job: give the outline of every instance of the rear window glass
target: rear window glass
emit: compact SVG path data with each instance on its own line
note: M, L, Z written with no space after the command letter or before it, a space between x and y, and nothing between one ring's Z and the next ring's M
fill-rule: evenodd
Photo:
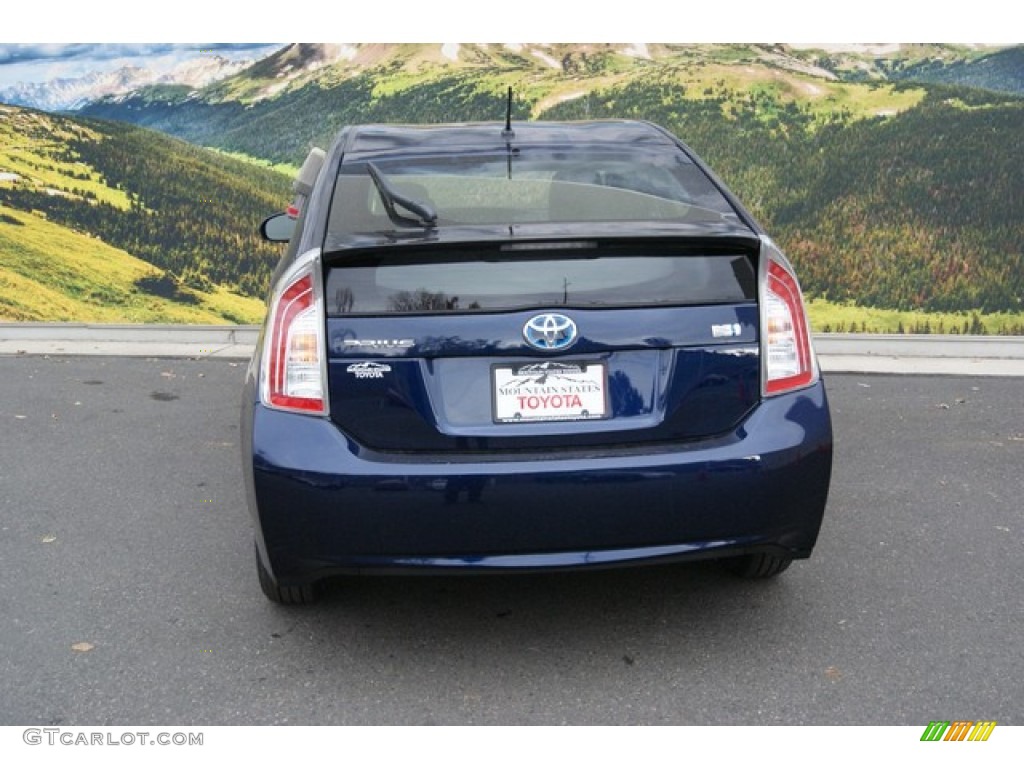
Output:
M505 310L538 307L569 307L586 308L734 303L753 300L757 294L753 265L745 255L614 254L589 257L567 254L548 254L541 258L502 253L499 258L492 253L462 254L456 258L441 256L431 258L348 256L344 265L332 267L328 274L325 299L329 315L361 314L461 312Z
M683 153L666 151L590 149L555 150L533 147L517 152L452 154L374 161L374 165L397 191L436 210L438 227L463 225L635 221L718 221L736 215L730 204L699 168ZM333 196L326 243L341 242L349 235L395 230L364 162L342 163Z

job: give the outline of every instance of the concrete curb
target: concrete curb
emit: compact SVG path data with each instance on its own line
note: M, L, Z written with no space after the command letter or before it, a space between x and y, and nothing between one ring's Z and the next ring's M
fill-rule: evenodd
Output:
M62 355L146 357L248 359L252 354L259 335L260 326L233 326L152 324L140 325L65 323L0 323L0 355Z
M0 342L24 340L56 341L181 343L200 344L255 344L260 330L259 325L190 325L168 324L100 324L78 323L0 323Z
M1011 376L1024 376L1024 337L997 337L945 335L829 334L817 334L813 340L822 370L826 372L959 375Z
M815 334L814 341L816 351L821 355L873 355L895 357L956 358L1003 359L1024 359L1024 337L1010 336L920 335L866 334L845 334Z
M246 359L251 358L259 333L259 326L114 325L73 323L0 323L0 355L82 355L148 357ZM1024 337L975 337L954 335L930 336L851 334L818 334L813 339L823 372L1012 376L1024 376Z

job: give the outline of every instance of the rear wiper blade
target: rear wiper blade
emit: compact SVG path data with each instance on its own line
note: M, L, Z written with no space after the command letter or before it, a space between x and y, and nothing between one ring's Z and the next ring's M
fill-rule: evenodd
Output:
M367 170L377 189L389 218L396 226L411 226L429 228L436 227L437 214L431 206L426 203L407 197L393 187L376 166L371 162L367 162ZM416 215L420 219L414 219L401 215L396 209L396 204Z

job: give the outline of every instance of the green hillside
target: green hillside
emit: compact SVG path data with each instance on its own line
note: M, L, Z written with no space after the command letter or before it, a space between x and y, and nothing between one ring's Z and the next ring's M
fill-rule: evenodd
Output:
M254 323L262 319L264 309L261 301L232 293L222 288L204 292L175 284L162 271L143 261L87 235L50 222L38 215L0 207L0 321L58 321L128 323Z
M1024 100L1012 96L1001 100L955 90L934 89L918 104L894 115L823 122L808 108L766 91L742 100L716 91L697 101L682 100L673 78L654 83L645 80L589 94L585 110L593 117L643 117L665 125L688 141L739 195L796 262L806 291L816 297L900 310L1021 312L1024 284L1024 180L1017 170L1024 164ZM579 118L585 107L576 100L550 109L544 117Z
M516 51L503 46L461 46L457 62L440 56L437 45L373 45L361 47L358 57L320 68L308 69L315 46L299 45L289 47L233 77L193 94L161 87L143 89L132 97L103 100L84 108L83 114L135 123L184 138L190 142L278 162L300 164L310 146L326 146L339 127L350 122L407 122L494 121L504 118L506 87L515 88L515 119L539 118L548 108L566 101L579 101L584 117L588 93L669 79L676 87L671 99L698 102L713 93L725 102L721 117L727 119L733 102L739 106L765 95L776 97L781 105L800 105L818 120L874 116L908 109L922 99L925 91L882 83L852 84L815 65L814 52L793 52L774 46L743 45L651 46L646 56L624 55L622 46L602 45L535 46Z
M289 188L288 179L279 173L196 147L164 135L125 124L63 117L0 105L0 232L2 245L0 315L1 319L121 319L173 317L190 322L248 322L262 316L261 300L280 250L261 241L256 230L261 217L284 206ZM71 307L82 311L82 315L69 314ZM47 238L55 244L46 252Z
M969 52L952 60L925 56L920 60L904 62L893 62L886 67L889 79L964 86L1024 95L1024 47L1017 47L989 53Z
M86 113L149 126L233 156L296 167L311 145L327 146L338 127L350 122L440 122L503 119L505 87L514 86L513 120L634 117L664 124L697 151L752 210L796 262L819 328L845 329L871 318L875 330L950 328L1009 333L1024 326L1024 190L1022 184L1024 96L991 90L1022 72L1022 48L983 50L963 46L915 45L880 53L880 48L815 50L779 45L609 45L460 45L456 56L438 46L374 44L344 50L318 45L290 45L242 73L197 92L163 87L91 105ZM75 160L87 164L94 193L108 195L84 229L201 287L207 279L259 296L274 256L255 243L232 241L240 221L278 207L287 189L282 177L242 162L212 173L210 154L128 126L84 121L80 126L110 139L71 138ZM81 226L68 211L69 199L37 190L20 201L58 220ZM187 192L223 183L209 199L230 199L231 211L199 209ZM163 180L166 164L145 159L156 148L172 157L170 181ZM929 82L942 80L985 85L988 90Z

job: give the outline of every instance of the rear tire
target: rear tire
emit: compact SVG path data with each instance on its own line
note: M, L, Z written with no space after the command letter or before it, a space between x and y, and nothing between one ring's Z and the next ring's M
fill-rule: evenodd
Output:
M729 558L723 561L723 565L733 574L743 578L754 579L762 579L774 577L786 570L793 563L793 558L762 553L756 553L737 557Z
M260 558L258 548L254 546L259 582L262 591L266 597L274 603L286 605L303 605L315 602L317 597L315 584L309 584L297 586L280 586L266 569Z

